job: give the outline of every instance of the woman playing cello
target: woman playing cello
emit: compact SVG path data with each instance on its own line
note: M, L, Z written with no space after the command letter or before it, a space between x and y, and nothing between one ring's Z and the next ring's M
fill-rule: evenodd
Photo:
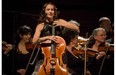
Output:
M66 28L70 28L70 29L79 31L79 27L73 23L68 22L62 19L57 19L57 16L58 14L56 6L52 3L50 2L49 2L45 4L44 5L40 14L39 22L36 28L32 41L34 43L39 43L37 42L46 43L51 43L53 41L57 43L58 37L57 37L53 35L52 36L52 27L54 26L55 27L55 31L53 31L55 34L55 35L60 36L62 36L62 31L66 26ZM42 72L46 72L48 71L44 71ZM41 69L42 68L38 69L41 70ZM45 64L44 65L46 68ZM45 57L45 54L44 55Z

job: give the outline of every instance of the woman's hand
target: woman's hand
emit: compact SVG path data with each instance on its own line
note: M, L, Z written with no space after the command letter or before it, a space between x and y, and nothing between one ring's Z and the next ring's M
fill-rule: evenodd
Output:
M53 23L53 25L57 26L61 26L65 27L66 24L67 26L67 21L66 21L62 19L57 19L59 20L55 20Z
M20 69L16 71L21 75L25 75L26 70L24 69Z
M80 32L79 26L78 25L74 23L68 22L66 20L62 19L58 19L58 20L53 21L53 25L57 26L61 26L67 28L74 30L78 30L76 31Z
M57 43L57 37L55 36L48 36L48 38L46 39L51 40Z
M8 54L13 48L13 45L11 44L6 44L6 48L5 49L4 54Z
M99 53L96 57L97 61L98 60L102 57L106 55L106 53L102 51L103 52L99 52Z

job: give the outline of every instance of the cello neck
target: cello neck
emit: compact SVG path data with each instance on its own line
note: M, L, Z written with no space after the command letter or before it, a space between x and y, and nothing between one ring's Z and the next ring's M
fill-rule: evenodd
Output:
M51 46L51 55L53 58L56 57L56 52L55 50L56 46L55 48L55 43L56 42L52 41ZM52 25L52 35L55 36L55 27L56 26Z

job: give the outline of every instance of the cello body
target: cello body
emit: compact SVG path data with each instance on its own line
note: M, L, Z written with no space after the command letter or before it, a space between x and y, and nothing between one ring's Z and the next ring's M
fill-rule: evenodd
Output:
M55 51L55 55L52 55L51 52L51 46L44 47L40 48L42 49L42 53L44 54L44 61L42 65L40 65L40 67L38 71L38 75L68 75L68 72L66 68L66 64L63 64L62 57L62 56L65 51L66 44L63 38L59 36L55 36L58 38L58 43L56 45Z

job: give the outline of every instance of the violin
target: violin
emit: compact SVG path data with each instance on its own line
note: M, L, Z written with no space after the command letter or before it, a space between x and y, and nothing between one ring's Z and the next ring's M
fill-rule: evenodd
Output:
M85 49L83 48L78 49L80 50L76 49L76 47L74 47L72 51L75 56L80 56L84 57L85 51ZM86 52L87 56L91 57L96 55L100 53L99 52L91 50L92 49L87 48Z
M100 52L101 51L105 51L106 53L106 51L113 52L114 52L114 44L110 44L106 42L102 44L98 47L98 51Z
M39 44L41 43L37 44L33 44L30 42L26 43L25 42L26 49L31 49L35 48L46 47L51 45L51 43L43 43Z
M29 49L33 49L35 46L37 48L41 46L39 45L38 45L30 43L25 43L25 44L27 51Z
M78 36L78 39L77 46L81 45L80 46L84 47L86 43L89 39L87 38L83 38L85 37Z
M83 37L79 36L78 37L78 43L83 43L88 41L89 39L87 37L87 39Z

